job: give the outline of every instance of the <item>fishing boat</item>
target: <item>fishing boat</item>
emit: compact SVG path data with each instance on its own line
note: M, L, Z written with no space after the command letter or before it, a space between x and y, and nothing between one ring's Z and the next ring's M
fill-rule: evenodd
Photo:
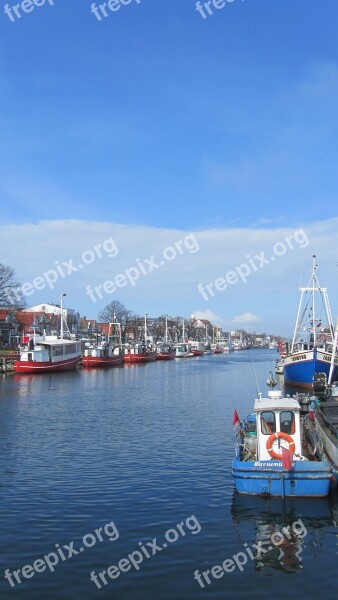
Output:
M235 348L233 343L230 340L228 343L223 346L223 352L226 353L230 353L234 352Z
M189 343L191 347L191 351L194 356L201 356L203 355L205 350L205 346L204 342L192 340L189 340Z
M144 338L142 341L138 342L132 346L129 345L125 347L123 358L125 363L145 363L149 362L156 361L157 355L157 351L155 346L148 340L147 325L147 313L144 320Z
M242 494L254 494L266 496L295 497L324 497L328 495L330 488L332 475L332 468L327 459L317 460L307 451L307 446L303 442L305 430L303 429L300 412L300 405L296 398L283 397L281 391L270 391L267 398L263 398L260 392L254 404L254 411L241 425L237 412L233 413L236 436L236 454L232 464L232 473L237 491Z
M18 373L37 374L77 369L76 368L81 358L81 342L64 338L64 324L63 301L64 293L61 297L60 314L60 339L55 335L50 336L44 335L36 335L36 330L34 327L34 333L23 346L20 350L20 355L18 360L14 361L14 371Z
M307 287L300 289L301 295L290 353L284 359L284 382L289 384L313 389L317 374L323 373L328 377L332 356L332 347L334 335L332 319L327 290L320 285L317 273L316 255L313 255L313 267L311 277ZM325 315L329 334L324 341L319 329L324 325L317 314L318 310L317 301L319 296ZM338 374L338 356L334 354L334 375Z
M175 357L178 358L190 358L194 356L194 355L191 350L191 346L190 343L186 342L183 342L175 344Z
M166 316L165 337L164 341L158 342L156 347L157 351L157 357L156 355L157 360L169 360L174 359L176 355L176 351L174 347L168 342L168 335L167 318Z
M123 364L124 358L122 348L121 325L116 320L115 314L114 316L114 321L109 324L108 341L101 341L101 343L92 344L85 348L84 354L82 360L83 367L87 368L108 367L119 366Z

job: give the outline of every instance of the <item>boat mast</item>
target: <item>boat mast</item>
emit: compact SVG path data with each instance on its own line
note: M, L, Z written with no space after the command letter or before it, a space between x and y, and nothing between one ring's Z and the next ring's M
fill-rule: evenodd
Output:
M145 346L147 346L147 313L145 313L144 322L144 330Z
M167 324L167 317L166 315L165 322L165 342L167 345L168 341L168 337Z
M63 297L67 296L66 295L64 292L63 294L61 294L60 306L61 310L61 322L60 333L61 339L63 339L64 333L63 313Z
M182 335L182 340L184 344L185 338L185 323L183 319L182 324L183 324Z
M316 273L317 266L316 261L316 255L313 255L313 262L312 283L312 320L313 342L313 346L315 349L316 345L316 336L315 309L315 292L316 288L315 287L316 283L318 284Z
M291 346L291 354L293 353L300 327L300 313L303 302L303 298L306 288L301 288L301 296L299 304L295 327Z

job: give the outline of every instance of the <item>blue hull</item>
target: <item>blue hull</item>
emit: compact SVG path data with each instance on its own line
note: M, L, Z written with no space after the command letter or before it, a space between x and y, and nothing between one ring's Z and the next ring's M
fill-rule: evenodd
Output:
M325 462L295 461L293 465L292 471L287 471L282 467L282 463L278 461L242 461L235 458L232 465L232 473L237 491L242 494L250 494L267 496L290 497L324 497L329 494L332 471L329 464Z
M288 364L284 364L284 382L287 384L295 385L303 387L312 388L314 381L314 375L317 373L324 373L329 377L330 366L330 362L317 359L317 350L313 350L313 359L307 360L299 360ZM337 367L335 370L335 374L337 374ZM289 357L285 360L288 361Z

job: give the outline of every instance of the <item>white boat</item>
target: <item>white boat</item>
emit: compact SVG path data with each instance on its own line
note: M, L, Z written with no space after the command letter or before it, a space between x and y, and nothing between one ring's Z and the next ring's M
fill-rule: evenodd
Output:
M60 338L53 336L42 335L37 336L34 328L34 336L21 348L19 360L14 362L14 371L18 373L25 373L30 374L69 370L75 369L81 358L81 342L64 338L63 307L63 294L61 297L61 310L60 315L61 325Z

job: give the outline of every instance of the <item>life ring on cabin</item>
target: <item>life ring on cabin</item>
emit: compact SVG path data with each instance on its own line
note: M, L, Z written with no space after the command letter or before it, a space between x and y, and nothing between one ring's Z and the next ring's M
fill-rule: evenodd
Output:
M273 433L268 439L266 445L266 447L270 456L278 460L282 460L282 454L279 454L275 452L272 448L272 447L274 443L277 439L283 439L288 442L290 451L293 452L295 451L295 444L291 436L283 432L276 432L278 433Z

